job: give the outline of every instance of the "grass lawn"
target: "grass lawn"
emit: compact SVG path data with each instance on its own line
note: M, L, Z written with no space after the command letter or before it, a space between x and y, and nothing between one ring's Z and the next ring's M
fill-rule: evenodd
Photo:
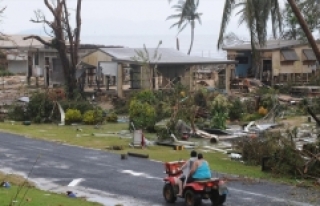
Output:
M33 187L32 184L26 184L26 186L20 188L15 185L21 185L24 183L24 179L18 176L12 175L5 175L0 172L0 183L4 180L9 182L13 185L8 189L0 187L0 206L13 206L17 205L36 206L69 206L73 205L82 206L98 206L102 204L84 201L86 200L82 198L69 198L65 195L55 194L39 190ZM17 191L20 190L20 192Z
M188 159L190 151L186 150L177 151L170 147L158 146L153 146L146 149L132 149L127 145L131 142L131 138L121 138L116 134L111 134L107 137L101 137L93 136L92 133L115 133L128 128L128 125L120 123L116 124L109 124L103 125L100 129L96 129L92 126L85 126L83 125L79 126L82 130L81 132L76 130L76 126L59 126L51 124L33 125L25 126L20 123L16 122L14 126L9 123L0 123L0 131L24 135L25 136L52 141L100 149L113 152L120 153L132 152L133 151L143 154L149 154L150 159L162 161L172 161L182 159ZM230 160L226 154L211 151L211 152L204 153L205 157L209 162L212 169L218 172L237 175L254 178L272 179L271 174L262 172L260 166L247 166L242 163ZM105 149L111 146L123 146L125 150L119 151ZM147 138L151 139L156 136L153 134L146 134ZM287 179L278 179L277 177L276 181L280 181L291 182ZM77 134L83 136L77 137Z

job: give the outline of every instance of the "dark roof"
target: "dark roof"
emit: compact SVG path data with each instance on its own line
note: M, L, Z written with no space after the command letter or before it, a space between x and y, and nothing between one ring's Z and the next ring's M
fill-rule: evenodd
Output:
M266 51L267 50L273 50L285 48L289 48L300 45L302 45L306 44L298 40L270 40L266 42L265 46L261 48L257 47L258 50ZM251 45L250 43L246 43L244 44L234 45L226 46L221 49L225 50L236 50L251 51Z
M179 64L182 65L203 65L208 64L206 65L215 64L233 64L237 62L232 60L217 59L209 58L194 56L190 56L174 49L166 48L159 48L158 51L154 48L148 48L147 50L149 54L150 58L150 64L167 65ZM144 51L144 48L100 48L101 51L113 57L114 61L130 63L137 63L141 64L142 62L138 62L132 58L137 57L137 51ZM154 59L153 57L156 51L162 56L159 60L156 58Z
M317 60L315 55L312 49L303 49L303 54L305 55L306 59L306 60L311 61L316 61Z
M284 61L298 61L299 59L299 58L296 53L294 49L283 49L282 48L281 53L284 59Z

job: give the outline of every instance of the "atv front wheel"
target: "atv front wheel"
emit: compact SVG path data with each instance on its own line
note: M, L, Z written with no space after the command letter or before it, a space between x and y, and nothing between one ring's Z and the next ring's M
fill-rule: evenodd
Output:
M163 192L164 199L165 199L167 203L176 203L174 202L178 199L177 198L174 193L174 189L172 185L169 183L168 183L164 185Z

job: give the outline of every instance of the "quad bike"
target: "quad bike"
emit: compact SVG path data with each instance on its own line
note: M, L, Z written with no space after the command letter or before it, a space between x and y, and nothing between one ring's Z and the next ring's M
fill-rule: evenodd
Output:
M228 190L223 180L216 178L209 179L187 183L184 186L181 198L184 198L186 206L200 206L202 203L202 199L210 199L213 206L221 206L225 202ZM165 183L163 190L163 195L166 202L171 203L175 203L177 199L178 189L179 191L178 185L175 185L175 178L179 178L183 172L179 169L186 161L176 161L174 162L169 162L165 163L165 172L168 176L163 179Z

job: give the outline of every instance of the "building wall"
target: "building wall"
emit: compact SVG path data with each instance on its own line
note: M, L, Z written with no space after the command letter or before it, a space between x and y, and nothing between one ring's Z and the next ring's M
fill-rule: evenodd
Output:
M250 69L252 69L252 58L251 51L229 51L227 52L228 58L228 60L237 60L237 57L242 57L247 58L247 62L245 63L244 63L240 61L235 67L235 76L240 77L246 77Z
M279 74L285 74L292 73L296 74L301 73L312 73L312 69L311 66L305 65L303 65L303 61L305 58L303 53L303 49L310 49L310 47L306 46L300 46L302 47L298 47L294 48L295 51L300 60L293 63L293 65L285 65L281 64L282 55L279 49L272 52L272 59L273 75L275 76L279 76Z
M97 65L98 67L98 62L101 61L112 61L112 57L111 57L103 52L98 50L99 51L96 51L82 58L82 61L85 63L96 67Z

